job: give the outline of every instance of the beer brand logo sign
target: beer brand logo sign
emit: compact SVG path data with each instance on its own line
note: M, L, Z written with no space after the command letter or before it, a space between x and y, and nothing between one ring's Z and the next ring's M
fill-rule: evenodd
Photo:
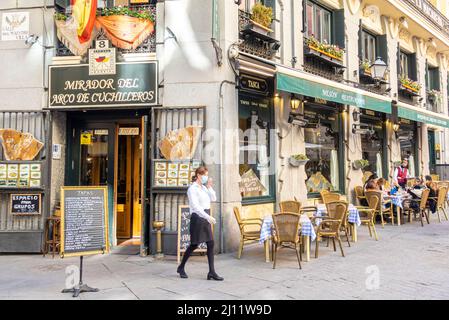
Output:
M97 40L95 49L89 49L89 75L101 75L116 74L116 52L115 48L109 48L109 40Z

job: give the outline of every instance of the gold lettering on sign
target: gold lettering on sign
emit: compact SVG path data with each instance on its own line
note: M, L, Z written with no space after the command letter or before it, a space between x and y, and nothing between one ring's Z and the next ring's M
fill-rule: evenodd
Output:
M260 89L260 83L257 81L248 80L248 84L250 88L259 89Z

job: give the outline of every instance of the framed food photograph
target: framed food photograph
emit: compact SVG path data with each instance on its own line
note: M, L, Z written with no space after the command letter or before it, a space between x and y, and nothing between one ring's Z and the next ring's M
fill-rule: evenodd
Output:
M21 187L28 187L29 185L29 179L24 179L20 178L19 181L18 186Z
M179 169L181 171L188 171L190 167L190 163L181 163Z
M189 177L189 171L179 171L178 178L183 179L189 179L190 175Z
M156 178L155 181L155 186L159 186L163 187L167 186L167 179L163 178Z
M176 170L177 172L178 168L178 163L169 163L168 166L168 170Z
M39 179L31 179L30 182L30 187L40 187L41 185L41 180Z
M189 179L178 179L178 186L185 187L189 186Z
M178 178L178 171L176 170L169 170L168 173L168 178Z
M40 179L41 177L41 172L31 172L31 178L34 179Z
M167 186L172 187L176 187L178 184L178 179L169 179L171 178L167 179Z
M1 163L0 166L0 172L6 172L7 170L7 164Z
M16 179L8 179L7 182L6 186L7 185L9 187L17 187L18 180Z
M39 171L40 173L41 169L41 165L39 164L31 164L30 167L31 171Z
M18 171L14 171L8 170L8 174L7 175L8 179L17 179L18 177Z
M8 164L8 172L18 172L18 168L19 168L18 164Z
M155 170L158 171L163 170L161 171L166 170L167 170L167 163L165 162L155 162Z
M156 171L155 175L156 179L162 178L163 179L167 178L167 171Z
M20 164L19 167L19 171L22 172L29 172L30 170L30 165L28 164Z

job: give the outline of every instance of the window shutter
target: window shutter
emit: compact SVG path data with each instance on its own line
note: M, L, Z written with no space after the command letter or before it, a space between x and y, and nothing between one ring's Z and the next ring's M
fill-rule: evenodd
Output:
M409 56L409 70L410 78L415 81L417 81L417 62L416 53L414 53Z
M376 41L377 42L376 55L382 58L383 61L388 65L389 65L389 61L387 35L379 35L381 36L377 36Z
M402 74L401 65L401 55L400 46L398 42L397 49L397 72L400 76Z
M435 72L434 83L435 89L439 91L441 90L440 79L441 78L440 75L440 69L438 68L436 68Z
M359 22L358 39L358 47L359 65L363 60L363 32L362 25L362 21L360 18Z
M341 48L345 48L345 26L344 13L344 9L340 9L342 10L337 10L333 12L333 42Z
M425 78L426 90L430 90L432 86L431 81L432 80L430 75L429 72L428 61L426 58L425 69Z

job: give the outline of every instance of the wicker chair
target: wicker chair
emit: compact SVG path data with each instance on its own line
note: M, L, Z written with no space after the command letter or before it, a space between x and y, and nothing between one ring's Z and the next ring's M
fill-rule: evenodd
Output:
M429 196L429 199L432 199L436 201L436 208L439 222L441 223L440 211L444 211L443 212L445 216L446 220L448 220L448 217L445 208L445 202L447 198L448 187L441 187L439 188L438 189L438 196L435 198L430 198Z
M234 207L234 214L238 223L241 235L239 249L237 258L240 259L242 254L244 243L250 241L260 241L260 234L263 220L259 218L254 218L242 219L240 213L239 207ZM248 226L258 226L257 230L246 230Z
M425 217L428 224L430 223L427 211L428 211L427 204L428 196L429 198L430 189L424 189L421 195L421 199L409 199L405 201L414 202L419 202L419 210L420 211L416 212L409 206L409 208L404 210L409 213L409 222L413 221L412 220L412 214L416 217L416 213L418 213L420 217L420 221L423 228L424 225L423 220L423 216Z
M343 248L341 243L340 234L341 227L343 222L346 218L348 210L348 203L343 201L336 201L328 204L329 208L330 208L329 213L333 213L334 216L324 217L322 222L317 228L316 235L317 233L315 254L315 258L318 258L319 246L319 240L322 238L330 238L333 240L334 252L336 250L335 238L339 243L342 256L344 257L344 253Z
M285 212L300 213L301 206L301 202L297 201L283 201L279 203L280 209L281 212Z
M273 223L274 227L272 239L273 247L273 270L276 266L277 256L277 252L280 247L293 249L296 251L299 267L301 269L301 264L302 254L300 249L301 241L301 237L299 236L300 222L300 215L298 214L287 212L280 212L282 213L273 214Z
M378 198L378 204L376 210L376 215L380 215L382 228L383 228L385 224L384 219L384 215L389 215L391 220L392 225L394 225L394 221L393 206L391 202L392 201L384 201L383 196L381 191L366 191L365 194L367 198L370 198L374 196ZM386 203L390 203L390 207L386 207Z
M363 206L363 201L366 201L366 196L364 194L363 186L356 186L354 190L355 190L356 199L358 200L360 206Z
M377 232L375 226L375 220L374 222L376 211L378 204L379 198L376 196L371 195L371 197L367 199L369 205L368 207L364 206L358 206L356 207L361 214L361 223L367 225L369 232L371 238L374 235L376 241L378 241L378 237Z
M327 216L334 219L337 214L337 212L335 210L339 207L334 204L341 202L337 200L338 201L328 202L327 201L326 206ZM347 220L348 215L346 215L342 222L340 231L344 231L346 236L349 247L351 246L349 239L349 225L348 218Z
M336 193L329 193L322 196L323 203L325 204L329 202L340 201L340 194Z

